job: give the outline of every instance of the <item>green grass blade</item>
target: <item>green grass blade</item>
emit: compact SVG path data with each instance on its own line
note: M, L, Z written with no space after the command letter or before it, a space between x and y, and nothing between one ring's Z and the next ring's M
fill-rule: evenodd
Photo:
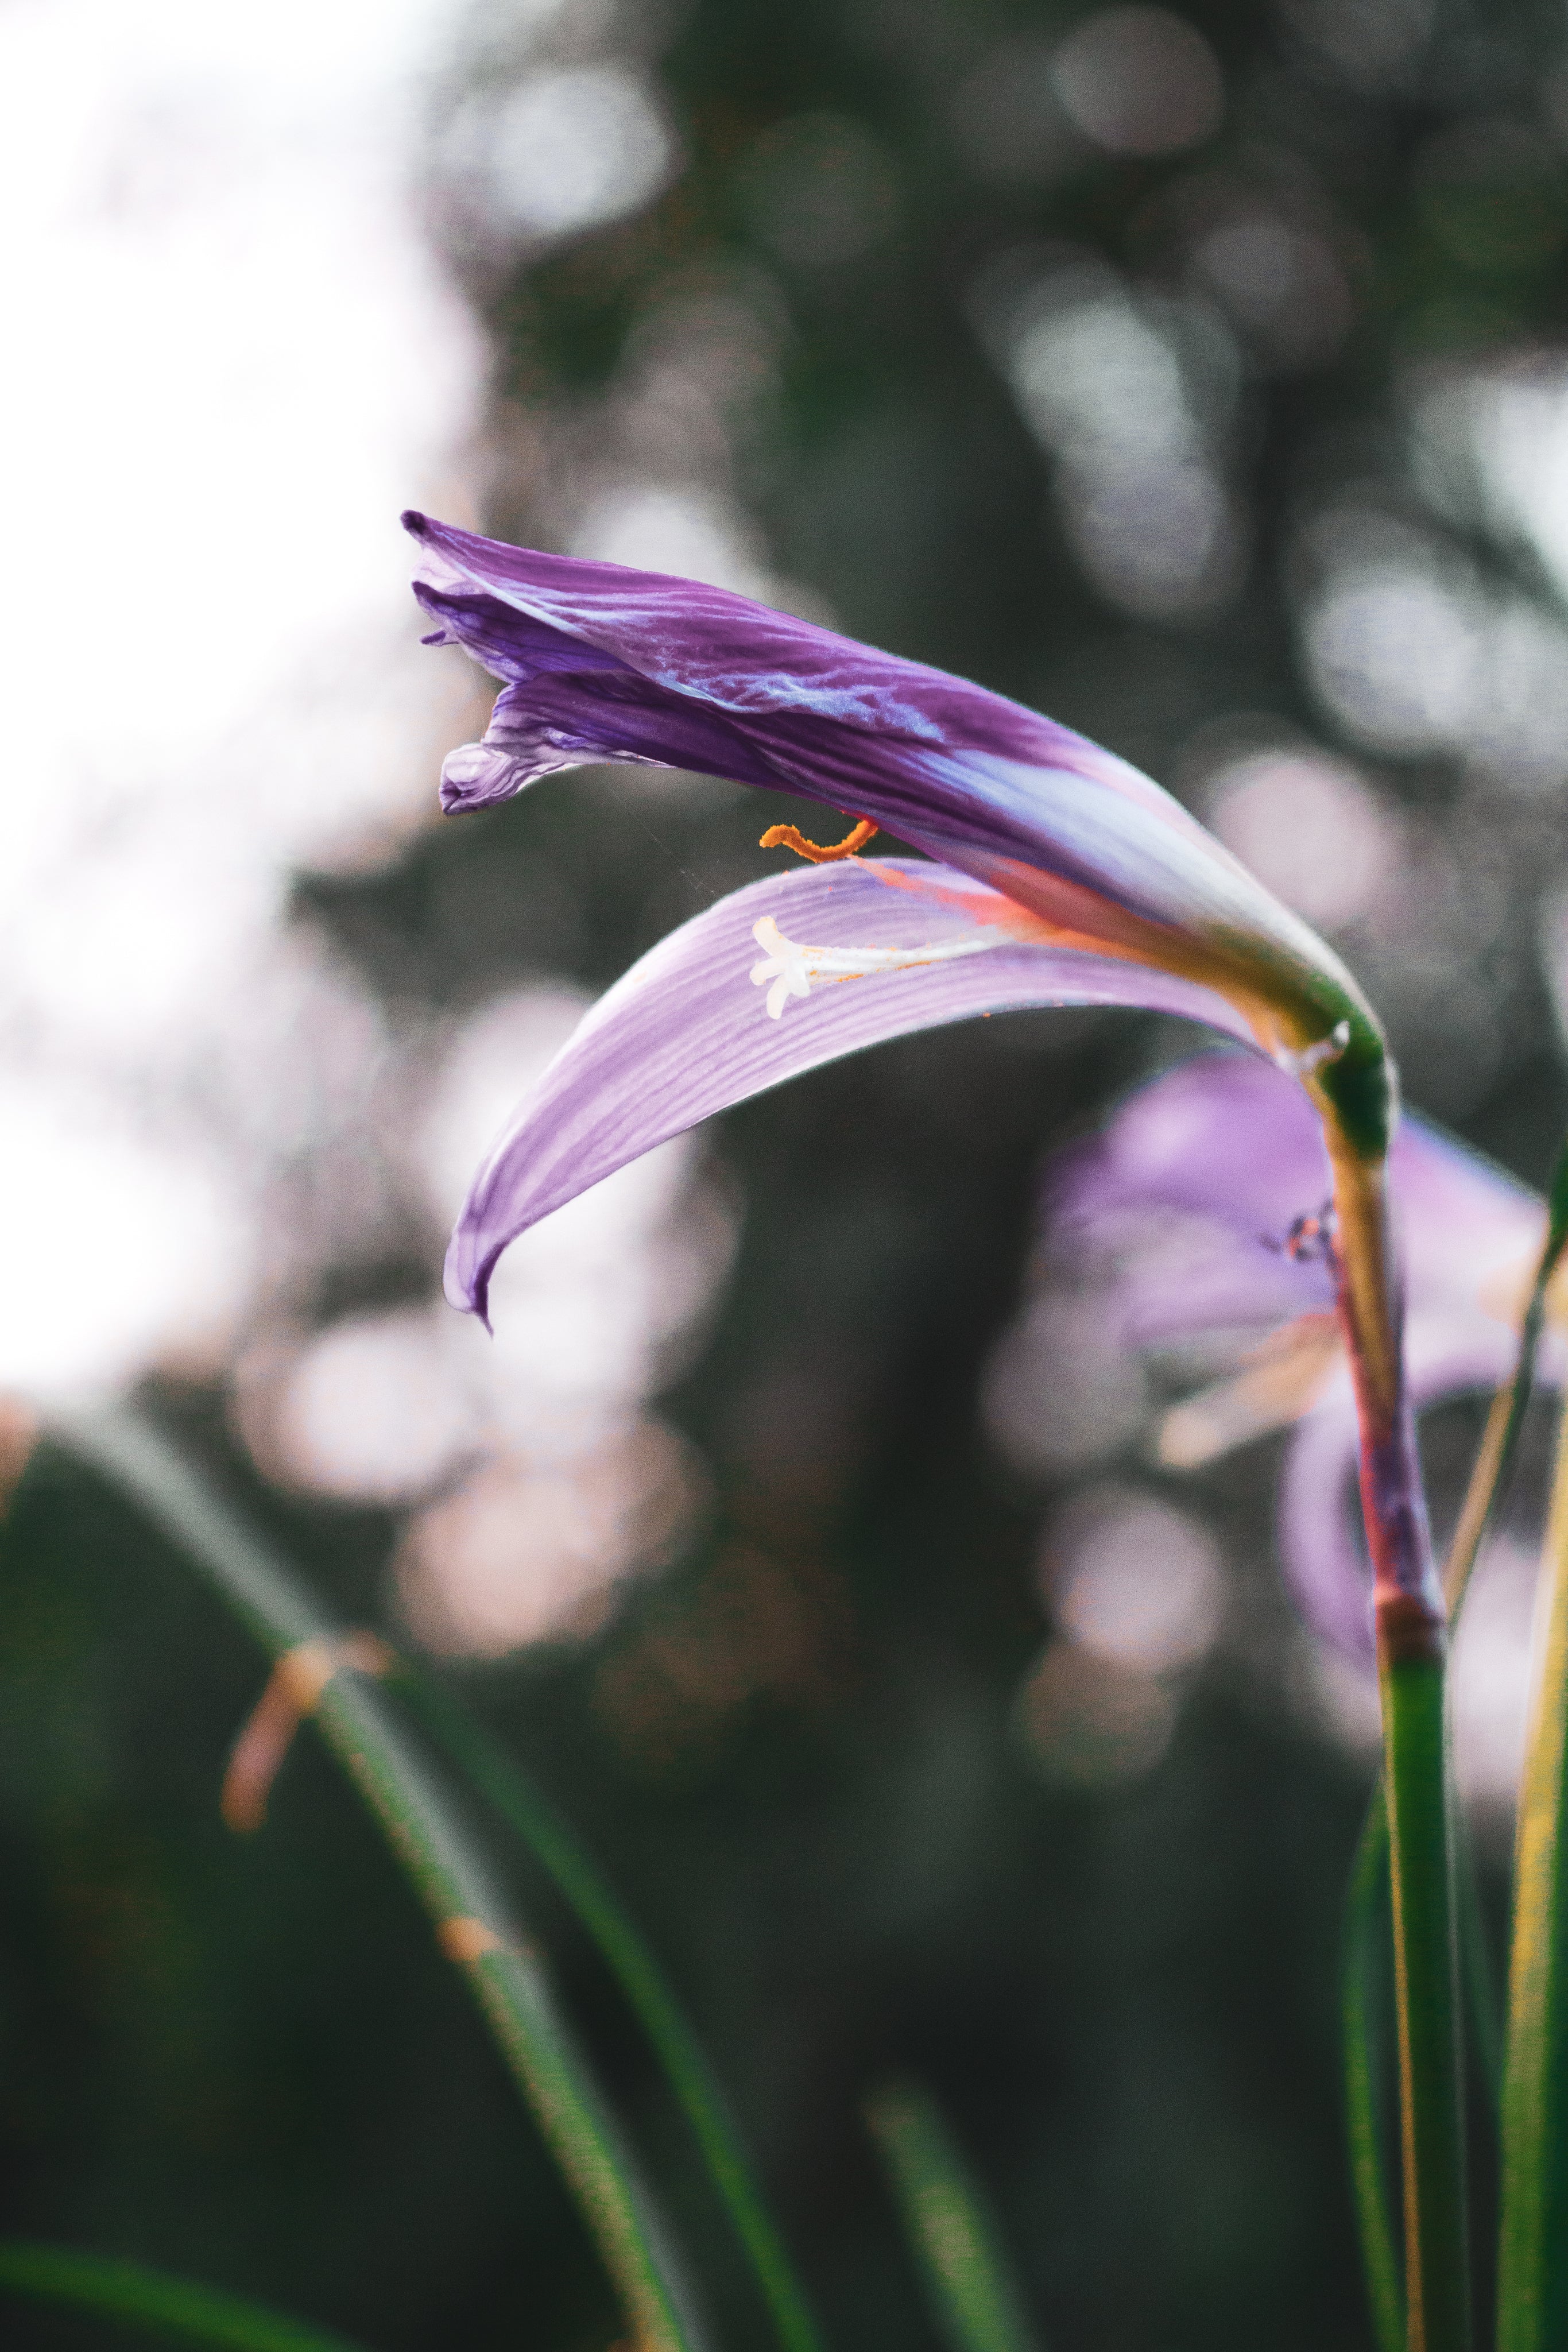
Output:
M737 2235L745 2248L785 2352L821 2352L821 2338L785 2247L758 2186L722 2087L649 1946L593 1859L534 1782L455 1698L432 1677L402 1660L393 1686L440 1748L529 1848L555 1882L595 1942L638 2018L681 2105Z
M29 2242L0 2241L0 2293L94 2314L138 2333L217 2348L219 2352L359 2352L357 2347L342 2336L235 2296L141 2264Z
M1568 1422L1560 1433L1546 1540L1546 1631L1532 1702L1518 1818L1507 2045L1502 2105L1502 2199L1499 2257L1498 2352L1554 2352L1568 2340L1568 1874L1561 1833L1568 1759Z
M866 2102L865 2116L883 2160L909 2237L917 2253L935 2315L952 2352L1037 2352L1038 2340L1029 2324L983 2196L933 2099L919 2086L906 2080L883 2086Z
M541 1963L508 1914L485 1860L377 1685L361 1673L340 1671L322 1691L313 1719L365 1800L434 1924L444 1950L464 1971L514 2077L573 2192L623 2303L642 2352L697 2352L701 2340L687 2289L654 2204L592 2069L563 2017ZM276 1659L305 1643L335 1641L340 1633L302 1584L148 1421L130 1412L107 1411L56 1420L50 1433L108 1477L167 1534Z
M1352 2188L1378 2352L1403 2352L1406 2331L1405 2303L1379 2100L1385 2057L1379 1996L1387 1976L1386 1904L1388 1890L1387 1818L1380 1785L1371 1802L1357 1847L1347 1896L1342 1969L1342 2006L1346 2113Z

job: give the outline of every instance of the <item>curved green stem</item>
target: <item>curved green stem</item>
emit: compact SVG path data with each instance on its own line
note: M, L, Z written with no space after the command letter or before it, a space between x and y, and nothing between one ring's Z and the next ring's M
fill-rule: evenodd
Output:
M999 2244L985 2200L933 2098L917 2084L904 2081L882 2085L865 2103L866 2121L879 2148L909 2237L920 2261L934 2315L952 2352L1033 2352L1037 2340L1025 2316L1022 2299Z
M29 2242L0 2241L0 2292L46 2304L92 2313L131 2330L214 2347L214 2352L357 2352L357 2347L342 2336L235 2296L141 2264Z
M315 1710L322 1733L356 1784L435 1924L444 1951L463 1969L502 2053L574 2193L642 2345L666 2352L696 2352L701 2341L688 2294L655 2208L591 2069L562 2017L541 1964L508 1915L484 1862L376 1685L362 1674L341 1669L326 1681ZM114 1480L176 1543L266 1648L277 1659L308 1644L336 1643L340 1633L290 1572L210 1490L149 1422L127 1411L57 1418L51 1429L72 1450Z
M623 1909L598 1865L532 1780L444 1687L405 1660L399 1660L395 1683L412 1711L458 1769L523 1840L551 1876L595 1941L646 2033L685 2115L733 2225L751 2263L786 2352L820 2352L821 2339L790 2261L753 2176L722 2087L643 1934Z

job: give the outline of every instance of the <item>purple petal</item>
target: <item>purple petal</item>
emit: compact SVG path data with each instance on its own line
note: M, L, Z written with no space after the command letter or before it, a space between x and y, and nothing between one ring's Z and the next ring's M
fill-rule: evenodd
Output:
M1197 1055L1130 1093L1092 1137L1061 1157L1051 1178L1051 1197L1055 1213L1073 1219L1095 1218L1115 1210L1172 1207L1219 1220L1237 1229L1284 1227L1306 1202L1322 1201L1330 1190L1331 1171L1318 1118L1301 1087L1258 1058L1211 1053Z
M1358 1425L1347 1372L1336 1385L1335 1393L1299 1423L1291 1438L1282 1467L1276 1533L1285 1580L1305 1621L1317 1635L1354 1663L1370 1670L1374 1664L1370 1574L1361 1537L1355 1486L1359 1453Z
M993 1012L1058 1004L1121 1005L1176 1013L1246 1041L1245 1024L1223 998L1196 983L1117 959L1020 940L1017 905L958 872L924 863L883 857L772 875L728 897L658 943L593 1007L507 1129L473 1185L448 1249L445 1287L453 1303L485 1315L489 1277L500 1252L523 1231L623 1164L709 1116L795 1076L879 1041ZM811 980L789 944L821 949L840 964ZM766 923L777 924L781 955L754 935ZM864 950L872 961L857 973L851 950Z
M1059 1159L1048 1187L1047 1211L1069 1252L1122 1262L1122 1310L1129 1341L1145 1344L1207 1331L1270 1325L1334 1303L1331 1271L1313 1224L1328 1202L1333 1182L1318 1122L1304 1091L1260 1057L1206 1053L1163 1075L1128 1097L1099 1132ZM1511 1275L1522 1276L1543 1232L1544 1205L1528 1188L1414 1116L1405 1118L1391 1148L1390 1178L1412 1311L1418 1316L1442 1299L1467 1302L1471 1314L1507 1316Z
M1416 1116L1403 1121L1391 1153L1390 1172L1401 1230L1412 1312L1418 1313L1446 1297L1467 1297L1500 1320L1523 1312L1524 1290L1544 1236L1547 1211L1540 1196L1494 1163Z
M991 885L1065 930L1210 976L1289 1008L1293 1034L1319 1038L1347 1017L1375 1059L1375 1023L1340 961L1156 784L1109 752L1021 706L927 666L898 659L720 589L658 574L517 550L411 514L404 520L426 552L417 594L439 625L507 683L484 743L453 754L444 772L444 803L452 809L485 805L564 765L612 758L698 769L791 792L873 821L909 844Z

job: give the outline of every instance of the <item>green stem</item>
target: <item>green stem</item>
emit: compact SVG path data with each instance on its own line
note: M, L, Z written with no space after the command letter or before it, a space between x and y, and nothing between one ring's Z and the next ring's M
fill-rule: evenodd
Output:
M1500 2236L1498 2352L1555 2352L1568 2338L1568 2008L1563 1979L1568 1952L1568 1878L1561 1833L1568 1765L1568 1423L1565 1417L1560 1435L1546 1539L1546 1633L1532 1704L1518 1821L1507 2046L1502 2105L1502 2203Z
M591 2068L562 2017L541 1964L505 1910L487 1868L375 1685L361 1674L340 1670L324 1686L315 1712L324 1736L361 1791L437 1927L444 1949L464 1970L502 2053L575 2195L641 2344L663 2352L695 2352L701 2341L686 2290L654 2207ZM309 1594L145 1420L125 1411L57 1418L52 1433L121 1486L175 1542L274 1657L339 1636Z
M1381 1670L1401 2084L1406 2261L1406 2341L1410 2352L1467 2352L1470 2336L1453 1883L1444 1714L1444 1668L1441 1654L1385 1657Z
M1457 1808L1455 1814L1457 1929L1464 2015L1478 2075L1485 2092L1488 2120L1494 2129L1500 2117L1503 2063L1502 1998L1481 1899L1480 1880L1468 1823Z
M865 2104L866 2121L879 2147L908 2234L918 2255L935 2315L952 2352L1031 2352L1037 2341L1024 2315L1022 2300L1001 2249L983 2196L934 2100L920 2085L906 2081L883 2085Z
M1404 2337L1403 2303L1375 2090L1380 2070L1373 1988L1385 1963L1376 1916L1386 1895L1387 1817L1381 1780L1369 1802L1347 1895L1342 1993L1350 2164L1363 2252L1379 2343L1387 2352ZM1513 1375L1493 1398L1445 1565L1444 1582L1450 1630L1457 1624L1483 1541L1510 1483L1532 1391L1547 1288L1568 1242L1568 1150L1559 1157L1550 1190L1548 1227L1533 1278ZM1500 2100L1502 2042L1491 1963L1469 1852L1459 1854L1459 1937L1466 2005L1483 2074L1496 2108Z
M1369 1808L1357 1845L1346 1905L1342 1976L1343 2042L1351 2179L1378 2352L1401 2352L1406 2332L1405 2303L1397 2245L1392 2218L1378 2101L1384 2053L1378 1998L1386 1972L1387 1817L1380 1785Z
M216 2352L357 2352L357 2347L338 2333L299 2321L248 2301L135 2263L101 2257L54 2245L0 2240L0 2292L36 2301L98 2314L130 2329L216 2348Z
M535 1784L444 1688L406 1661L400 1660L395 1685L434 1740L523 1840L554 1880L594 1940L646 2032L685 2115L733 2226L750 2260L779 2338L789 2352L819 2352L821 2339L788 2255L752 2174L722 2087L642 1933L624 1910L595 1862Z

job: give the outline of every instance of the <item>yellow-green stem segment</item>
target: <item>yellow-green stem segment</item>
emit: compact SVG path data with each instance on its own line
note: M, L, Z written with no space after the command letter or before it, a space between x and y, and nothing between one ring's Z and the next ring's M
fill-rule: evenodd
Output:
M1404 2352L1406 2311L1399 2249L1390 2210L1380 2103L1385 2053L1381 2011L1388 1958L1385 1911L1388 1853L1387 1818L1380 1784L1359 1838L1347 1895L1342 1962L1342 2004L1348 2155L1364 2273L1378 2352Z
M1557 2352L1568 2340L1568 1879L1562 1834L1568 1759L1568 1423L1560 1433L1546 1540L1545 1635L1532 1702L1517 1828L1513 1930L1510 1970L1508 2033L1502 2097L1502 2193L1499 2258L1498 2352Z

